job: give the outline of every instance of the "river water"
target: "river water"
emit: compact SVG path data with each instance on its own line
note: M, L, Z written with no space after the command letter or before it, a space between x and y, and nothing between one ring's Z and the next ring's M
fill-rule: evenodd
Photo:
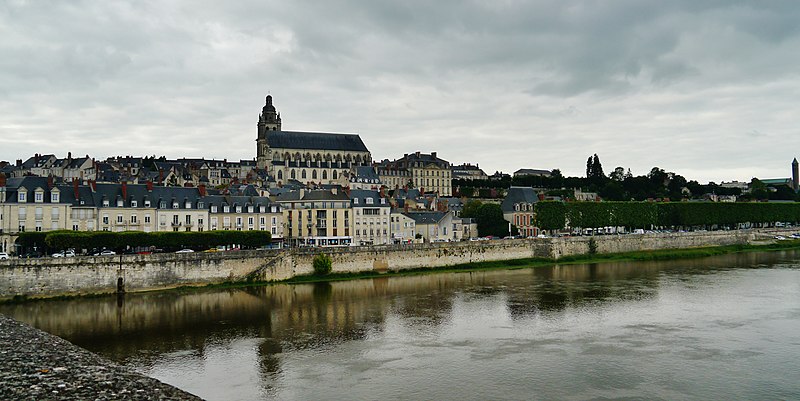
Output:
M502 399L800 399L800 251L728 255L694 260L589 264L526 269L434 274L325 283L186 292L168 292L0 306L0 311L132 368L210 400L299 399L396 399L443 400Z

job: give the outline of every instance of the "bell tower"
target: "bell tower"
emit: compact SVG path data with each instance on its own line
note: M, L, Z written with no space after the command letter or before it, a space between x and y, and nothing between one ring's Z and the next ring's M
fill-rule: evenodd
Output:
M266 104L262 109L257 126L258 127L257 146L257 166L260 168L268 168L272 160L271 151L269 147L269 131L281 131L281 119L280 114L276 112L276 109L272 103L272 95L266 96Z

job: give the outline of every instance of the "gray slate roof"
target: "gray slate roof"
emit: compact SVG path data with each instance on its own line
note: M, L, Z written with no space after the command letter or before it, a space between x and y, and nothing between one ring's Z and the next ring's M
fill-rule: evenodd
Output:
M268 131L268 143L271 148L303 149L326 150L334 150L351 151L368 152L367 148L362 141L359 135L354 134L323 133L288 131Z
M514 205L518 203L535 203L539 201L537 192L530 187L519 187L511 186L508 191L506 197L501 204L501 208L504 213L509 213L515 211Z

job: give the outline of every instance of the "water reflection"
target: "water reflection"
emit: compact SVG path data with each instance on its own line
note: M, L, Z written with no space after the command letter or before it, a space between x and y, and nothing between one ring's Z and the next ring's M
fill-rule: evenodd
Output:
M312 349L323 352L399 332L416 335L446 332L460 326L454 319L485 314L507 314L511 322L557 318L566 312L617 303L650 301L658 297L665 278L687 280L732 269L755 268L791 263L799 258L796 251L734 254L695 260L644 262L616 262L529 269L436 274L323 283L253 287L240 289L153 293L0 306L0 312L14 317L120 362L131 364L152 374L167 370L164 359L173 358L176 366L191 365L197 370L212 370L207 361L222 358L231 364L242 365L228 359L239 353L255 357L256 372L240 372L255 375L257 394L240 389L244 397L275 397L287 372L287 355L297 355ZM236 371L247 366L227 367Z

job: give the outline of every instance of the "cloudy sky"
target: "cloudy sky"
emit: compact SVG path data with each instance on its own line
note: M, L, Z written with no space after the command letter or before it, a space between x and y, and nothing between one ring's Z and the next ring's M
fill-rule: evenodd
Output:
M115 155L152 155L238 159L254 159L257 116L268 93L272 94L286 130L359 133L375 159L402 157L403 153L436 151L452 163L477 162L488 173L526 168L559 169L567 175L583 175L587 156L597 152L607 172L620 165L642 175L654 165L703 182L788 177L790 160L800 155L800 6L794 1L513 1L343 1L44 1L4 0L0 10L0 160L26 159L36 152L104 157Z

